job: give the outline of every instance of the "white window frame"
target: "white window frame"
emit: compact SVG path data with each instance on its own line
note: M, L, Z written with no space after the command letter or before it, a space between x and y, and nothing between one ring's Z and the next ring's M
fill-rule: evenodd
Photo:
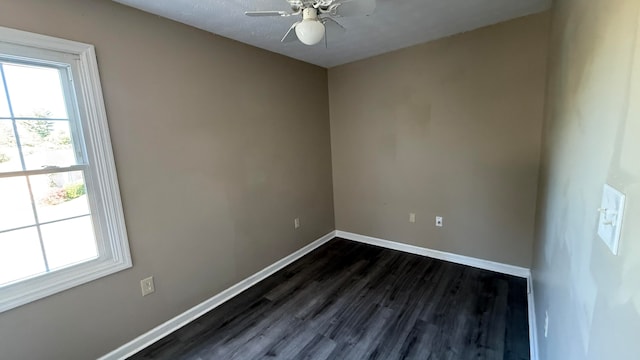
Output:
M77 111L85 146L88 166L87 172L91 174L86 180L89 193L98 257L94 259L0 287L0 312L14 308L131 267L132 263L125 224L103 97L94 46L88 44L22 31L0 27L0 53L6 53L7 49L24 49L23 57L38 58L29 54L57 52L64 59L73 59L64 63L69 65L75 96L76 108L67 111Z

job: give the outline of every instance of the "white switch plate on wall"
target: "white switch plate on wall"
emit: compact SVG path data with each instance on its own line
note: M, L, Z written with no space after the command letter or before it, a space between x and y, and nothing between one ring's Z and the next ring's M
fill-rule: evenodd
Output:
M626 198L624 194L607 184L605 184L603 194L601 206L599 210L600 214L598 226L598 234L614 255L618 255L619 242L621 234L625 202Z

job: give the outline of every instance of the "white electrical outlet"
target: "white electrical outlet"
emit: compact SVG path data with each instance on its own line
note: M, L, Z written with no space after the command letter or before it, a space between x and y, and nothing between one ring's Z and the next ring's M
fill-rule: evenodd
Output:
M545 311L545 316L544 331L544 335L546 339L548 337L548 333L549 321L548 311Z
M435 223L436 227L443 227L443 217L439 216L436 216L436 218Z
M299 218L295 218L294 221L294 229L299 229L301 225L300 220Z
M415 213L410 213L409 216L409 222L411 223L415 223L416 221L416 217Z
M153 277L149 277L140 281L141 288L142 292L142 295L145 296L150 294L154 292L155 290L154 284Z

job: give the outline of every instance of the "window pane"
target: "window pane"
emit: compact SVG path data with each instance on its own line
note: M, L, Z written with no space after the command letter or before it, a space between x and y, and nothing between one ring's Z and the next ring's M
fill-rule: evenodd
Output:
M18 133L20 140L26 168L29 170L40 169L47 166L56 166L61 167L75 165L77 164L71 140L71 134L69 121L26 120L22 121L17 121Z
M67 112L62 88L60 78L60 70L54 68L42 67L8 63L3 63L4 71L14 116L19 117L56 118L67 118Z
M87 199L85 183L82 171L55 173L42 175L30 176L31 186L36 204L38 219L40 223L66 219L73 217L90 214L89 204Z
M58 222L41 226L41 231L48 263L51 270L94 258L98 256L92 220L90 216L80 218Z
M7 100L5 91L2 80L1 75L0 76L0 117L6 118L11 116Z
M0 172L20 171L22 168L15 136L11 120L0 120Z
M0 233L0 286L24 278L46 272L46 270L36 227L29 228L2 233Z
M16 177L14 178L0 178L0 231L18 228L35 224L35 222L31 200L29 193L26 177Z

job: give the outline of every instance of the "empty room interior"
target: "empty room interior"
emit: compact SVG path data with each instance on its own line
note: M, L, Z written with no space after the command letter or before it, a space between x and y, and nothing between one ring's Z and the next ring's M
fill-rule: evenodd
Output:
M640 0L631 0L55 0L0 0L0 359L225 359L440 359L569 360L640 359Z

